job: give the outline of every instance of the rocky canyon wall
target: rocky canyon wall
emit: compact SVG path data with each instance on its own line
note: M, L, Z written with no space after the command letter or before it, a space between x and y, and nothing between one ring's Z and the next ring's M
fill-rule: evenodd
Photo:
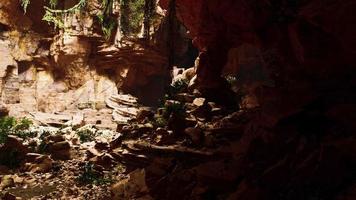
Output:
M53 113L64 112L82 109L102 109L106 107L105 102L107 98L120 92L129 92L140 97L143 103L157 104L159 96L163 94L163 87L169 76L166 56L158 46L153 43L146 43L138 38L121 38L120 31L114 31L110 38L105 37L98 22L97 16L101 8L101 1L89 0L84 11L68 14L63 18L64 28L59 29L42 20L45 13L46 2L33 0L29 5L25 14L20 1L11 1L1 0L0 5L0 89L2 101L10 111L10 115L21 117L30 116L30 112L39 112ZM77 1L63 1L60 6L67 9L75 5ZM116 7L112 13L116 14L121 11ZM159 28L159 22L155 30Z
M177 15L180 20L187 28L195 46L200 49L200 61L197 71L197 82L202 91L225 87L220 75L227 74L235 74L241 86L246 85L248 92L258 96L259 104L264 104L266 109L272 112L283 113L291 113L300 107L333 90L335 92L355 85L353 72L355 68L355 33L356 29L354 25L356 18L352 10L356 9L356 3L352 1L322 1L318 0L296 1L272 0L265 1L225 0L199 0L195 1L183 0L176 0ZM161 1L161 6L167 8L170 1Z

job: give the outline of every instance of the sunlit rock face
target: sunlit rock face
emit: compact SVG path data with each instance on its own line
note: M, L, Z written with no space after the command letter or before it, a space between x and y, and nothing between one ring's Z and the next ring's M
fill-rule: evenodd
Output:
M169 81L169 73L165 51L153 42L147 45L141 42L142 38L125 38L117 31L113 31L112 36L105 39L96 15L100 12L101 1L89 0L85 12L65 15L64 24L65 30L56 30L43 20L45 1L31 1L25 14L19 1L10 1L0 0L0 86L1 100L9 110L10 115L31 117L30 112L44 112L49 113L88 109L107 109L104 101L111 96L121 92L130 93L139 97L139 102L151 105L157 104L159 98L163 95L165 83ZM77 1L66 1L60 2L60 7L69 8L75 5ZM152 36L157 31L160 23L158 19L151 31ZM118 17L121 9L115 8L114 15ZM159 19L165 17L162 9Z

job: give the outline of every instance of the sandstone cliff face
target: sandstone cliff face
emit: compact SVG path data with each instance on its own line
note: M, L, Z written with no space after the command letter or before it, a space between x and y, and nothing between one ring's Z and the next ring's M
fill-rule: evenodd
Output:
M87 11L67 15L64 20L64 30L56 30L48 24L42 20L45 2L31 1L26 14L24 14L19 1L9 1L1 0L0 5L0 83L1 100L10 108L10 115L25 116L30 112L40 111L49 113L88 108L105 108L105 99L122 91L128 92L143 91L136 94L145 102L155 104L163 91L163 84L169 74L167 70L167 60L164 54L153 44L148 45L136 39L132 40L124 39L116 33L115 45L110 46L112 40L107 41L101 31L96 18L100 8L100 1L88 1ZM63 1L64 8L73 6L76 1ZM150 92L152 86L156 92Z

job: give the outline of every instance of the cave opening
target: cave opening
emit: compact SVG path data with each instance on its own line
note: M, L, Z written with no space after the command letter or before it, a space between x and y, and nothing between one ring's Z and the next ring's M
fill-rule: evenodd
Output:
M50 199L127 200L131 199L152 200L209 200L355 200L356 156L355 122L356 116L355 37L356 5L355 0L309 1L285 0L88 0L20 0L16 1L0 0L0 199Z

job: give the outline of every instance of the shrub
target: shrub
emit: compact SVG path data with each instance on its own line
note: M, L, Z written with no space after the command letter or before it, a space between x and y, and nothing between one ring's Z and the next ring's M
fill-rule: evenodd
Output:
M13 128L13 134L21 138L25 139L31 137L33 137L37 134L34 132L32 132L28 130L33 123L32 121L26 118L22 118L21 120L16 122L15 126Z
M41 142L38 147L37 150L37 152L41 154L45 153L48 147L48 145L45 141L41 141Z
M28 130L32 124L32 121L26 118L23 118L18 121L16 118L7 116L5 117L0 118L0 144L4 143L6 140L8 135L15 135L24 139L31 137L35 135L35 133L28 131Z
M16 119L12 117L4 117L0 118L0 144L6 143L5 142L6 140L8 135L10 134L12 129L16 124Z
M94 164L89 163L85 163L85 165L81 168L82 172L79 176L77 180L79 183L84 184L89 184L100 185L112 183L112 179L110 178L105 178L101 173L96 170Z
M79 138L82 143L87 142L94 141L96 136L96 133L94 131L87 129L83 129L85 130L80 130L75 133L79 136Z
M161 116L157 117L152 122L152 124L156 127L163 127L167 126L168 123L166 119Z
M174 82L168 87L168 92L167 90L168 97L173 97L178 93L185 92L187 90L188 86L188 84L189 84L187 80L183 79L180 79Z
M121 9L122 13L121 18L121 24L122 30L125 35L136 34L138 34L141 30L141 26L143 22L144 18L144 12L145 0L121 0Z
M167 119L169 118L172 113L173 115L173 113L182 118L184 118L186 114L186 111L183 103L179 102L173 102L168 104L166 103L163 108L163 118Z

